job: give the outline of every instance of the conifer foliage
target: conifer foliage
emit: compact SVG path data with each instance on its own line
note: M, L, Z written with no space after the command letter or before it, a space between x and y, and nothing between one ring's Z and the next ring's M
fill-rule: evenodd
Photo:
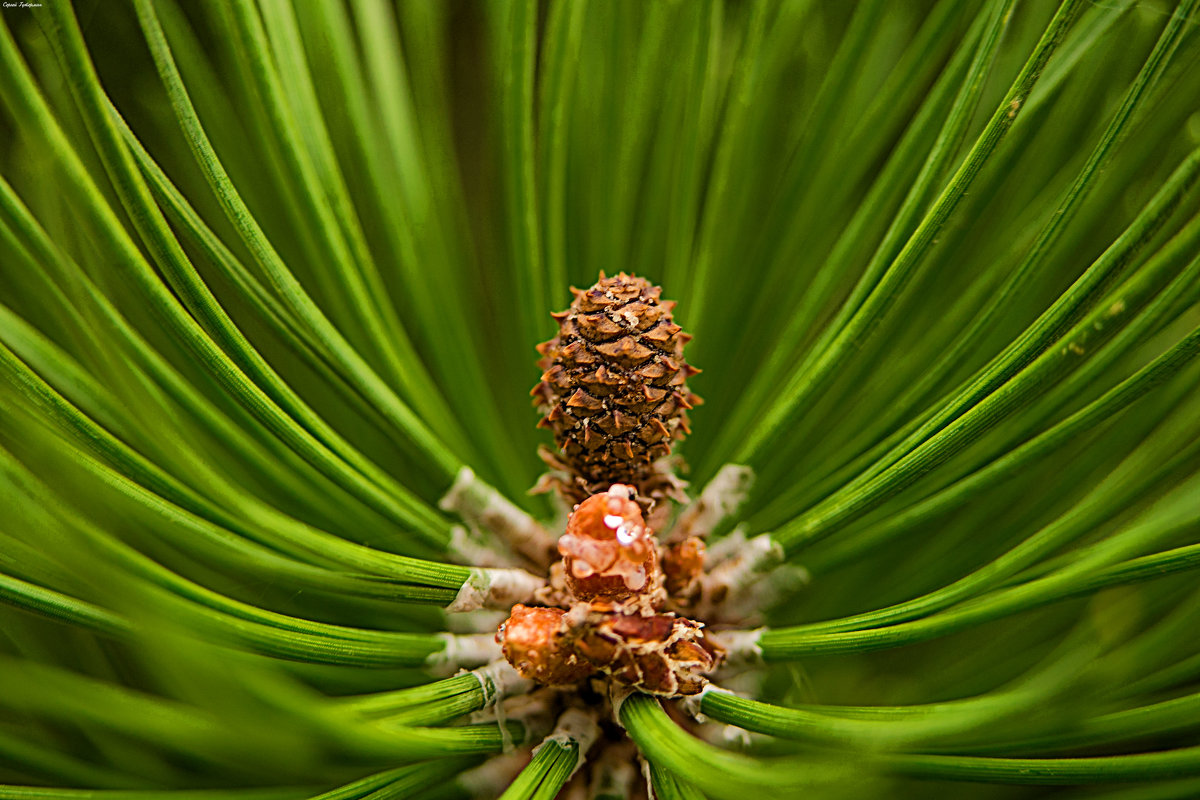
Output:
M1200 798L1200 167L1200 0L219 0L45 0L0 6L0 800L393 800L397 798L1036 798Z

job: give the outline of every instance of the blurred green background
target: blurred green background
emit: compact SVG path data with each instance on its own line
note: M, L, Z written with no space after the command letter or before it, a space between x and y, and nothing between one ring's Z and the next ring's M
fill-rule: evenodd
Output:
M1072 797L1200 796L1200 600L1192 570L1200 564L1200 404L1195 402L1200 290L1200 31L1194 2L976 2L363 0L74 3L0 9L0 783L0 797L114 797L21 789L20 785L148 791L214 789L213 797L388 797L469 791L457 776L506 743L496 723L440 727L483 703L474 680L425 685L451 620L441 612L469 574L448 549L453 521L436 504L464 465L535 516L554 518L549 501L526 493L539 476L535 352L575 287L622 270L660 282L693 340L694 433L678 448L696 490L728 462L752 465L758 481L733 525L771 537L811 580L771 612L760 665L721 682L802 717L705 698L708 717L776 737L714 737L730 761L647 706L630 706L629 731L655 766L659 795L734 797L756 790L838 797L1034 797L1073 784ZM518 796L552 796L566 775L519 787Z

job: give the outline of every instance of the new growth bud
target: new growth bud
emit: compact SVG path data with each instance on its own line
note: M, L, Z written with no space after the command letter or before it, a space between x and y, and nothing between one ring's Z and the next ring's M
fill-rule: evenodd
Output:
M572 648L564 621L565 611L557 608L530 607L520 604L513 607L512 614L500 627L495 638L501 644L504 657L524 677L545 685L554 686L572 685L595 671L595 667L579 658Z
M722 660L723 650L706 635L703 624L672 613L659 613L667 600L656 538L647 526L632 485L616 484L586 499L576 507L557 546L563 558L555 572L563 579L548 601L570 608L517 606L497 635L507 660L525 677L549 686L566 686L600 671L620 683L645 692L668 697L699 693L708 675ZM692 537L665 552L672 571L665 579L683 590L692 587L703 568L704 544Z
M594 495L579 505L571 516L565 534L559 539L558 549L563 558L564 570L568 588L576 599L587 601L601 600L620 601L637 594L655 590L658 580L658 574L655 542L645 523L640 507L633 499L635 493L632 487L615 483L606 493Z

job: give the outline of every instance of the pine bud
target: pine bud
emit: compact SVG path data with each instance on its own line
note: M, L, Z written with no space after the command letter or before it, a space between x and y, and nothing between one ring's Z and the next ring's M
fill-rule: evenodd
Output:
M566 532L559 540L558 547L563 559L567 587L576 599L586 601L621 601L634 595L654 592L661 580L657 567L656 543L646 526L639 505L632 500L633 488L616 483L607 492L591 496L576 508L569 519Z
M690 537L674 544L664 550L662 561L665 589L676 605L688 605L700 589L699 583L704 571L706 548L704 542L697 537Z
M518 604L496 634L506 659L524 677L549 686L569 686L599 671L626 686L656 695L671 697L698 693L708 680L704 677L722 662L725 651L705 634L702 624L671 614L632 614L580 604L567 611L557 608L528 607Z
M644 615L597 611L590 614L585 624L578 626L578 638L574 645L576 652L620 683L651 694L671 697L698 693L708 680L704 677L722 661L724 651L706 635L701 624L672 614Z
M661 289L645 280L622 273L612 278L604 278L587 290L572 289L576 298L567 311L552 315L561 327L557 336L538 346L543 377L532 393L544 416L539 425L552 430L562 458L544 452L547 463L568 473L573 480L557 486L571 502L579 502L615 483L634 485L645 499L678 493L670 469L656 465L670 453L673 444L689 432L686 411L701 401L686 388L686 379L697 372L683 357L683 347L691 337L672 321L673 301L660 301Z
M544 685L555 686L571 685L594 672L595 666L580 658L573 649L564 619L566 612L558 608L531 607L518 604L513 607L510 618L501 625L496 635L497 642L501 644L504 657L524 677Z

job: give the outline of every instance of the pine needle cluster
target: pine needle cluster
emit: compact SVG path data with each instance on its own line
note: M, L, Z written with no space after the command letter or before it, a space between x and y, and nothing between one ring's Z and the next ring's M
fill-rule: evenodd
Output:
M860 0L487 0L42 1L0 8L0 800L346 800L469 797L956 797L1194 798L1200 793L1200 160L1200 17L1196 0ZM559 333L550 315L604 273L642 276L678 303L671 323L691 332L691 433L679 445L690 504L663 496L678 524L703 526L722 584L728 658L703 691L687 702L637 693L613 701L609 718L551 704L501 658L495 626L544 587L532 564L566 523L553 494L528 494L545 470L537 448L557 446L528 399L539 374L535 346Z

